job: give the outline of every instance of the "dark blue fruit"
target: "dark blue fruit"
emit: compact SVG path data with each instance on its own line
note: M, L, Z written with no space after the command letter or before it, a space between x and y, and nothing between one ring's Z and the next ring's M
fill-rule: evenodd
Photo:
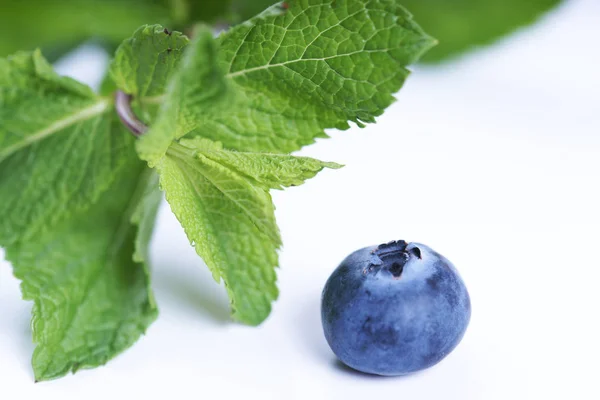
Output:
M363 372L381 375L403 375L433 366L447 356L458 344L464 335L470 319L471 311L470 299L466 288L456 269L448 260L425 245L398 241L356 251L345 259L328 280L322 295L322 322L326 338L331 348L341 361L350 367Z

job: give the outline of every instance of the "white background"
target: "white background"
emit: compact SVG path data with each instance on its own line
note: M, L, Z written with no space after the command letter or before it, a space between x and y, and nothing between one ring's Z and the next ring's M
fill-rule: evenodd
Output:
M273 194L284 240L279 277L281 295L270 318L258 329L230 323L227 298L222 287L216 285L190 246L167 206L162 208L152 249L155 291L162 314L143 339L105 367L46 383L34 384L29 362L33 348L30 337L30 304L21 301L18 286L7 263L0 261L0 399L117 399L130 398L341 399L517 399L548 398L598 399L600 294L600 2L596 0L571 0L537 25L491 47L439 68L418 67L388 113L366 129L332 133L332 138L306 149L302 154L347 164L343 170L325 172L305 186ZM347 254L358 248L394 239L424 242L451 259L460 270L472 295L473 319L463 342L444 362L429 370L409 377L385 378L365 376L346 369L337 364L322 335L319 310L320 293L327 276ZM82 49L78 56L60 64L60 70L94 83L99 80L102 57L92 49Z

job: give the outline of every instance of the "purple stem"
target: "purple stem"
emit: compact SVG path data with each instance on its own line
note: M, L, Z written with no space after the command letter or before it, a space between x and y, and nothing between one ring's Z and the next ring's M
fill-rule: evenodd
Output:
M149 128L141 121L136 116L131 107L132 96L125 93L120 90L116 92L115 99L115 106L117 114L122 122L134 136L139 137L143 135Z

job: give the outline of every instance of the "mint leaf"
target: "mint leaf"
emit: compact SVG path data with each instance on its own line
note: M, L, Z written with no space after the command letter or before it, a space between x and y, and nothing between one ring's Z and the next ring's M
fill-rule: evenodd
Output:
M0 61L0 199L0 246L7 246L18 240L33 238L39 233L50 228L68 215L88 208L107 189L121 169L126 158L124 151L133 144L133 139L113 126L115 120L111 112L111 100L96 96L88 87L68 78L58 76L37 50L32 53L21 53Z
M312 178L325 168L336 169L341 168L339 164L326 162L304 157L292 157L285 155L224 151L221 143L209 141L205 139L196 138L194 139L183 139L179 142L188 148L203 148L203 155L207 158L222 165L243 176L255 185L267 189L281 189L301 185L307 180Z
M277 13L275 7L246 23L238 26L221 36L219 64L226 75L234 101L226 97L201 120L202 136L221 141L229 148L263 151L289 152L311 143L318 137L325 137L324 128L348 129L350 120L358 124L371 123L394 101L393 95L401 88L409 72L406 67L415 61L436 42L420 29L407 11L392 0L376 0L367 2L358 0L299 0L289 3L288 11Z
M23 298L33 300L33 335L37 346L32 361L37 380L52 379L78 369L100 365L132 344L156 317L156 309L148 284L148 269L145 263L148 243L160 197L156 176L136 157L133 138L113 115L111 100L97 96L87 87L71 79L58 76L37 50L0 60L0 192L0 246L5 246L7 259L13 263L15 276L22 280Z
M520 27L533 23L544 13L559 4L562 0L452 0L402 0L401 2L415 17L425 29L440 40L440 44L423 58L426 62L437 62L455 56L479 46L488 44Z
M118 89L132 96L133 100L132 105L136 115L146 124L150 124L157 113L164 96L168 82L180 63L185 48L189 43L189 39L179 32L171 31L160 25L144 25L137 30L131 38L126 40L119 46L109 67L109 79L104 80L102 90L111 91Z
M215 45L209 31L201 29L192 49L187 50L183 67L174 77L163 107L162 120L154 121L152 130L138 142L138 151L143 158L152 162L164 155L171 141L189 133L221 142L227 148L248 151L288 153L314 142L315 138L326 137L324 130L328 128L348 129L350 121L360 124L373 122L394 100L393 94L401 88L409 72L405 67L415 61L435 42L418 27L407 11L392 0L375 0L367 2L359 0L300 0L291 3L287 12L280 7L272 7L259 16L224 33Z
M234 318L246 324L258 325L270 314L272 301L278 297L275 268L278 264L277 250L281 244L269 188L297 185L314 176L325 167L338 168L337 164L320 162L309 158L297 158L293 156L231 152L223 149L221 144L202 139L184 140L179 143L173 143L165 156L155 164L160 174L160 182L173 211L181 223L189 239L212 272L215 279L224 281L231 301Z
M15 276L22 280L23 298L34 301L32 329L36 346L32 363L37 381L61 377L70 371L102 365L135 342L157 316L157 310L149 288L149 279L145 259L148 223L154 218L156 208L153 201L141 201L154 186L156 182L140 162L131 159L121 176L91 209L65 220L51 231L37 236L35 240L21 241L7 248L6 258L13 263ZM137 262L131 258L137 246ZM137 223L143 231L139 239Z
M114 59L110 67L110 75L117 86L123 91L136 97L150 97L164 94L166 85L181 56L182 51L189 42L187 37L178 32L172 32L160 25L144 25L137 30L131 38L123 42L116 52Z

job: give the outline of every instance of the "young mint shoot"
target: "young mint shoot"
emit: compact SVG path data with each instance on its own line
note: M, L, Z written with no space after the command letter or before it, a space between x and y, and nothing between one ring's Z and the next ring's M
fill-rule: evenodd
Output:
M409 73L407 68L436 43L418 27L408 12L394 0L298 0L274 5L259 15L214 37L212 29L199 25L185 30L192 38L158 25L143 25L116 50L106 87L114 87L141 129L137 140L123 123L122 103L115 106L115 94L103 97L75 80L57 75L39 51L21 52L0 61L0 243L22 284L23 298L33 301L34 372L37 380L54 379L79 369L100 366L133 344L158 316L151 289L147 254L162 191L189 239L218 282L223 281L230 297L233 319L249 325L260 325L270 314L272 302L279 296L275 278L281 239L275 219L270 190L300 185L326 168L338 169L340 165L289 154L326 136L326 129L349 129L351 121L360 126L374 122L394 100Z

